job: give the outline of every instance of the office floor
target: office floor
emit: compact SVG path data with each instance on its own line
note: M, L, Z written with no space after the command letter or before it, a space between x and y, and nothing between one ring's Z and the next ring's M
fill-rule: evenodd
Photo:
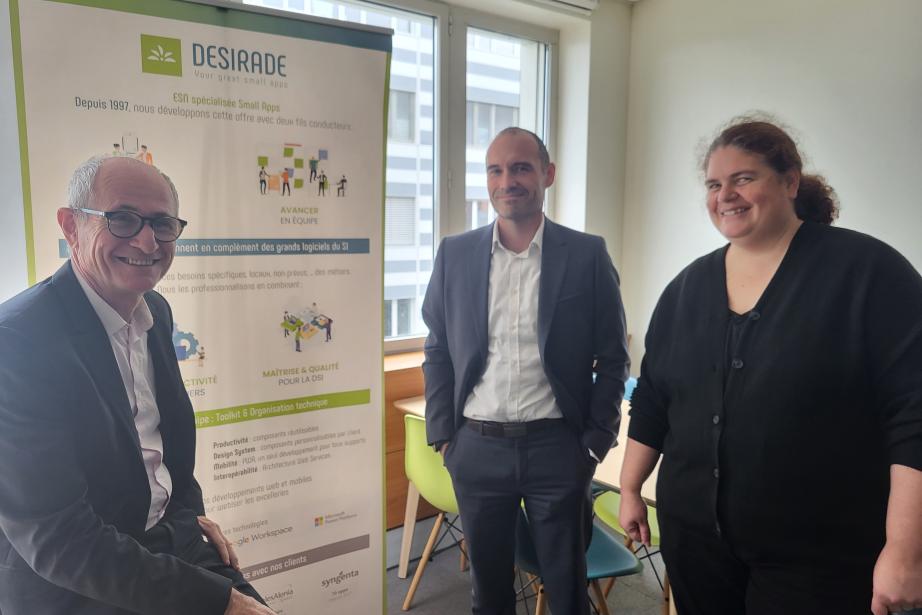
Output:
M468 573L460 571L457 548L450 548L437 554L427 567L410 609L410 615L470 615L470 585ZM662 593L649 564L645 559L644 570L641 574L618 579L607 601L612 615L659 615L662 611ZM401 606L416 568L417 561L411 561L408 579L398 579L396 566L387 570L388 615L401 614ZM534 613L534 599L526 607L520 602L517 614ZM652 559L657 570L662 574L663 564L656 554Z

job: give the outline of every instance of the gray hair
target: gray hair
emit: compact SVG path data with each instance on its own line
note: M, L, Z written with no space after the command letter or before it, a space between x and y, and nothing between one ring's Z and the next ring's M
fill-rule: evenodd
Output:
M78 166L70 178L67 188L67 205L72 209L78 210L82 208L89 208L90 201L94 193L94 183L99 170L106 160L119 158L133 160L122 156L108 154L93 157ZM168 185L177 209L179 205L178 193L171 179L165 174L155 167L160 176L165 180ZM139 164L147 164L141 161L135 161Z

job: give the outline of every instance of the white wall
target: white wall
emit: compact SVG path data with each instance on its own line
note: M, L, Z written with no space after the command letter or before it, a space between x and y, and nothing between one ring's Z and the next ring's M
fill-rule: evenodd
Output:
M628 110L627 103L631 30L631 6L614 0L603 0L592 16L591 25L587 133L587 156L585 208L585 230L603 236L616 267L620 270L623 260L623 233L624 196Z
M841 198L842 210L839 225L871 234L893 245L922 271L922 203L915 185L922 172L922 50L922 2L915 0L694 0L643 0L634 7L631 36L627 155L622 278L636 374L643 351L643 336L656 300L664 287L688 262L724 243L707 219L696 151L702 138L712 137L718 127L739 113L758 108L772 113L792 128L807 158L807 169L824 173Z

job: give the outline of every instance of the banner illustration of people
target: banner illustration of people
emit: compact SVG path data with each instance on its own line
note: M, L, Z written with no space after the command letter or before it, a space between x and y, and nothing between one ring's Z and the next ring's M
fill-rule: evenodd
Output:
M13 25L21 74L17 88L25 200L32 283L57 269L69 253L54 221L70 172L91 155L131 156L161 169L175 183L188 227L176 244L175 261L156 289L170 301L174 318L173 345L195 413L197 432L196 476L205 494L206 511L234 542L245 574L278 613L293 615L383 612L383 435L381 373L385 111L391 43L389 31L170 0L70 0L66 2L18 2ZM314 88L316 56L342 80ZM73 32L88 40L106 40L106 45L73 45Z

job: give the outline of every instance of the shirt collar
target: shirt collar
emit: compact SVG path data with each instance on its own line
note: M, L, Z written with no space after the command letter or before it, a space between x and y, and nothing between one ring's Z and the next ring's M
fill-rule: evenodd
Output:
M126 322L117 311L104 300L88 283L79 272L76 267L72 267L79 283L106 331L107 335L111 336L122 329L127 325L133 324L141 331L148 331L153 325L153 318L147 303L142 298L132 313L131 322Z
M529 245L529 251L532 245L537 248L539 253L541 252L543 245L543 237L545 226L545 216L542 214L540 223ZM504 246L502 244L499 238L498 224L498 220L493 223L491 254L495 253L497 247L513 255L513 253Z

